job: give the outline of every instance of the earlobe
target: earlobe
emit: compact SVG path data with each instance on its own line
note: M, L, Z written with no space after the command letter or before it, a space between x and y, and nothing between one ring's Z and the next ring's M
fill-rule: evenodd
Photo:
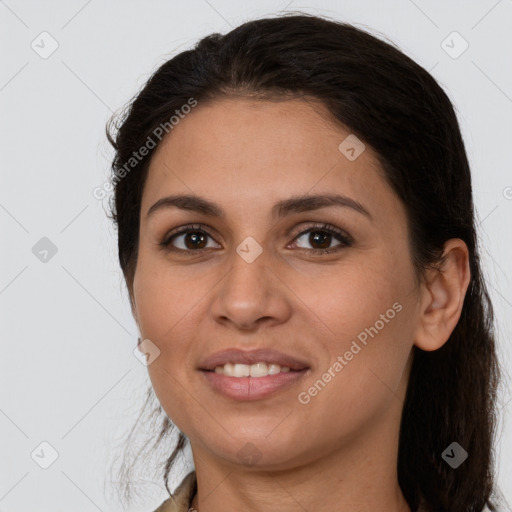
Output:
M429 270L422 285L420 317L415 337L415 345L419 348L426 351L433 351L438 349L446 343L458 322L461 315L464 299L470 280L469 254L466 244L459 238L448 240L445 244L441 263L438 269Z

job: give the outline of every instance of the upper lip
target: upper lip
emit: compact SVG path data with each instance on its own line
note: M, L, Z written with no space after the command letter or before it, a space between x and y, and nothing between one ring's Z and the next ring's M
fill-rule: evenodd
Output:
M273 349L265 349L265 348L248 351L233 348L225 350L212 354L201 361L199 365L199 369L204 370L212 370L216 367L225 365L227 363L252 365L260 362L278 364L281 366L286 366L293 370L301 370L309 368L308 364L302 360L296 358Z

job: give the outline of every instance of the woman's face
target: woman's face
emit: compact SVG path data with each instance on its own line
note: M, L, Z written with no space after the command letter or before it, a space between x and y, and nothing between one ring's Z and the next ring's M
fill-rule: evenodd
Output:
M418 290L411 260L404 207L382 176L375 154L343 129L327 120L327 111L319 104L298 99L277 102L232 98L197 106L174 127L153 156L142 198L138 260L133 285L134 313L150 356L148 370L156 394L168 416L189 438L195 452L233 464L255 463L267 468L289 468L370 439L389 439L398 429L419 315ZM229 349L245 352L272 349L296 360L297 371L284 372L274 365L275 375L236 377L205 370L207 366L239 361L229 355L208 363L207 358ZM165 197L187 195L207 202L215 208L200 208L192 201L162 202L147 215L152 206ZM261 353L255 357L269 364L252 366L251 373L268 370L279 355ZM326 200L321 196L338 196L339 202ZM171 236L189 224L189 232ZM246 372L246 366L237 366L236 371Z

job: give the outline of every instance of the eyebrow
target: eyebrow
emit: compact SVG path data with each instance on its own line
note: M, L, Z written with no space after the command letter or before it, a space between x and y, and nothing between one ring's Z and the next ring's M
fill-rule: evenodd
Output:
M339 194L322 194L318 195L308 195L296 196L280 201L272 207L272 218L281 218L293 213L297 213L335 206L342 207L348 207L372 219L372 217L368 210L359 202L346 196ZM171 208L178 208L184 210L197 212L209 216L225 219L225 212L220 206L206 199L196 195L186 194L188 195L174 195L161 198L149 208L146 218L158 211Z

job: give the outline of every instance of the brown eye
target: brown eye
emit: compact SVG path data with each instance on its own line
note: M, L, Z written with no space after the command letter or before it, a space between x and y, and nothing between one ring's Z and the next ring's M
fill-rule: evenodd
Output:
M210 238L213 242L213 238L200 226L188 226L179 231L168 236L159 244L166 249L179 252L179 251L188 252L199 251L210 248L218 248L218 244L211 244L207 246Z
M320 226L313 226L309 229L300 233L295 239L295 243L300 242L301 244L305 243L310 244L312 248L306 250L311 253L315 253L316 252L320 254L328 252L334 252L344 247L348 247L353 244L353 240L350 236L335 228L328 225L322 225ZM338 239L339 243L333 246L331 245L333 241Z
M184 244L187 249L201 249L205 247L206 243L206 237L203 233L199 232L189 232L184 235Z
M309 234L308 242L312 244L313 246L317 245L318 246L313 248L325 249L329 247L332 235L324 232L318 231L311 231Z

